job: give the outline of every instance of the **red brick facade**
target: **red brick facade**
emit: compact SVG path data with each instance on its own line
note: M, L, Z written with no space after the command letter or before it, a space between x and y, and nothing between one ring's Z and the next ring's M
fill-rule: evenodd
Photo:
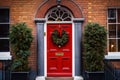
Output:
M44 0L0 0L0 7L8 7L10 10L10 23L13 24L17 22L26 22L33 30L34 41L33 42L31 47L31 51L32 53L30 57L29 56L30 65L34 71L35 69L36 71L37 61L37 47L36 26L34 20L36 18L44 18L47 12L47 10L56 5L56 0L47 0L49 1ZM85 20L84 24L88 22L97 22L105 26L107 26L107 11L108 7L120 7L120 1L118 0L62 0L61 6L62 5L66 7L71 10L75 18L80 18L82 17L86 19ZM46 3L44 2L46 1ZM82 11L79 11L80 10Z

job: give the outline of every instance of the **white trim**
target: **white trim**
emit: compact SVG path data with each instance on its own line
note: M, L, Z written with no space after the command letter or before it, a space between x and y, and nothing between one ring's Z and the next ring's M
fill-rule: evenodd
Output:
M43 22L41 21L46 21L46 19L44 18L35 18L34 21L38 21Z
M10 22L0 22L0 24L10 24Z
M82 76L75 76L73 77L74 79L72 80L84 80ZM37 76L35 80L46 80L44 76ZM60 78L61 77L56 77L56 79ZM69 78L67 77L66 77L67 79ZM55 79L55 78L54 77L54 79Z
M74 44L75 40L75 36L74 32L75 34L74 30L75 28L73 22L72 25L72 77L76 76L75 75L75 42Z
M11 57L10 52L0 52L0 60L11 60L12 59L12 55Z
M120 59L120 52L109 52L107 53L109 54L105 55L105 59Z
M71 21L48 21L45 23L54 24L58 24L59 23L60 24L71 23L73 22Z
M55 23L53 24L62 23L70 23L77 22L81 22L85 20L85 18L72 18L72 20L70 21L47 21L47 18L35 18L34 21L36 22L45 22L50 24ZM107 23L110 24L115 24L113 23ZM38 23L38 24L39 24L40 23ZM119 23L118 22L118 24L119 24Z
M73 18L74 23L76 20L77 22L80 21L84 21L86 19L84 18Z
M46 22L44 28L44 34L45 32L44 41L44 68L45 66L44 71L44 76L47 77L47 49L46 51L47 45L47 37L46 39L47 35L47 24L49 23L50 25L50 22ZM73 22L71 22L72 26L72 77L76 76L75 75L75 64L74 66L75 62L75 50L74 47L75 49L74 38L75 40L74 36L75 38L74 34L75 36L74 31L74 26ZM53 24L59 24L57 23L62 24L67 24L67 21L66 23L64 22L65 23L60 22L60 23L55 21L51 23L51 24L55 23ZM70 23L70 22L69 21L69 23Z
M47 23L45 23L44 28L44 76L47 77L47 49L46 51L47 45Z
M43 76L37 76L35 80L45 80L45 77Z
M0 39L11 39L8 37L1 37Z
M74 80L84 80L82 76L74 76Z

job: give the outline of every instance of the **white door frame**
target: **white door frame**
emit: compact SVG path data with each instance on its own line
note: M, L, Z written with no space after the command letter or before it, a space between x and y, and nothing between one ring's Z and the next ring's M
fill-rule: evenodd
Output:
M76 76L75 75L75 64L74 66L75 62L75 52L74 45L75 47L74 40L74 25L72 21L67 21L61 22L56 21L52 22L46 22L44 26L44 35L45 33L44 40L44 76L47 77L47 48L46 50L47 46L47 37L46 39L47 35L47 24L59 24L57 23L62 24L71 23L72 25L72 77Z

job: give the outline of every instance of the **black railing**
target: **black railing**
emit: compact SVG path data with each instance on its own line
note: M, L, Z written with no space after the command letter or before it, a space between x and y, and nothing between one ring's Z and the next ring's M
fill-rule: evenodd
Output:
M114 60L108 59L110 60L106 59L104 61L105 66L104 66L105 80L120 80L120 69L118 68L115 67L117 66L113 66L115 65L111 62L118 61L120 62L120 60Z

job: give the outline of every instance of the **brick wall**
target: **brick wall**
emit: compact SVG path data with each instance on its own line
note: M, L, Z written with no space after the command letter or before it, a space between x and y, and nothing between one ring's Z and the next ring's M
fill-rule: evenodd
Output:
M30 57L29 56L29 60L30 64L29 65L33 68L31 69L35 70L37 66L37 45L36 30L36 26L34 20L35 17L38 9L43 3L46 0L0 0L0 7L9 7L10 9L10 20L11 24L13 24L17 22L26 22L29 26L29 27L33 29L32 34L33 32L34 40L31 47L31 51L32 53ZM75 10L76 10L76 7L73 7L73 6L74 6L78 5L81 10L83 14L83 16L85 19L84 25L88 22L97 22L105 26L106 26L107 22L107 8L110 7L115 7L119 6L120 8L120 1L118 0L73 0L74 4L75 3L77 4L75 5L68 5L67 1L68 0L61 0L65 2L63 3L62 4L69 6L69 7L70 9ZM43 13L45 9L47 11L49 7L47 7L53 4L50 3L49 5L46 5L46 7L43 7ZM75 11L74 10L73 14L77 15L77 13L77 11ZM45 15L45 13L43 14L42 11L38 14L40 14ZM55 1L53 1L54 3L55 5ZM72 6L72 7L73 8L70 8L71 6ZM78 16L82 16L80 15L78 15ZM40 17L42 16L37 16ZM83 30L84 32L84 27ZM75 17L77 17L76 15Z

